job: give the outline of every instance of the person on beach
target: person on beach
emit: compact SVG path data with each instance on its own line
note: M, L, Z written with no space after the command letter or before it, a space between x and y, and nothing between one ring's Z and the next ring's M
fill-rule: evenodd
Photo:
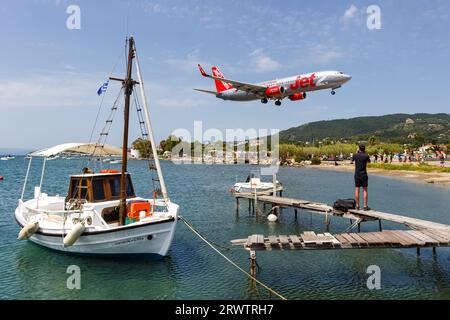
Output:
M355 184L355 193L356 209L359 210L359 202L360 188L363 187L363 199L364 205L363 210L367 211L371 209L368 206L368 180L367 167L367 163L370 163L370 159L369 155L365 151L365 145L361 144L359 147L358 153L354 154L352 160L355 164L355 172L354 176Z

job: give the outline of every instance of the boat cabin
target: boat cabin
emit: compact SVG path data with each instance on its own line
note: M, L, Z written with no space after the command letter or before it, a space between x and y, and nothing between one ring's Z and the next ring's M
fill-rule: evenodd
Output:
M75 175L71 176L68 194L66 198L66 202L81 201L91 202L90 203L120 200L120 189L121 173L114 170L109 170L104 172ZM130 174L126 172L126 192L127 198L134 198L135 194L131 179Z

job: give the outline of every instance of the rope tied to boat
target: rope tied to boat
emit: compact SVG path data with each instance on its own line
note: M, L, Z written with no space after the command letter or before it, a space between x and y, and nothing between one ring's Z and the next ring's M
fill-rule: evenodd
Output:
M191 223L187 221L184 217L180 216L179 215L180 220L196 235L216 252L232 265L252 280L259 284L260 285L264 288L270 293L271 293L283 300L288 300L285 297L259 280L254 277L246 271L239 266L229 258L226 256L215 247L191 225Z

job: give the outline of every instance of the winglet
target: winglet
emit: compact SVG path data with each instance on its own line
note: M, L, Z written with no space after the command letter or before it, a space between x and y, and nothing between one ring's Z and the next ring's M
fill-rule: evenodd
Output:
M200 64L198 64L198 67L202 75L202 76L207 77L207 75L203 68L202 68Z

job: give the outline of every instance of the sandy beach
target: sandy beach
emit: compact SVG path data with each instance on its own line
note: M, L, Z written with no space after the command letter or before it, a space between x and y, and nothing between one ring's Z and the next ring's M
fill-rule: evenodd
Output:
M394 170L390 170L374 168L368 168L368 174L380 175L399 178L412 180L424 183L431 184L437 184L445 186L450 187L450 173L438 172L422 172L414 171ZM320 165L309 165L306 167L321 169L325 170L344 171L353 171L355 166L347 162L341 163L337 166L334 165L334 162L324 162Z

